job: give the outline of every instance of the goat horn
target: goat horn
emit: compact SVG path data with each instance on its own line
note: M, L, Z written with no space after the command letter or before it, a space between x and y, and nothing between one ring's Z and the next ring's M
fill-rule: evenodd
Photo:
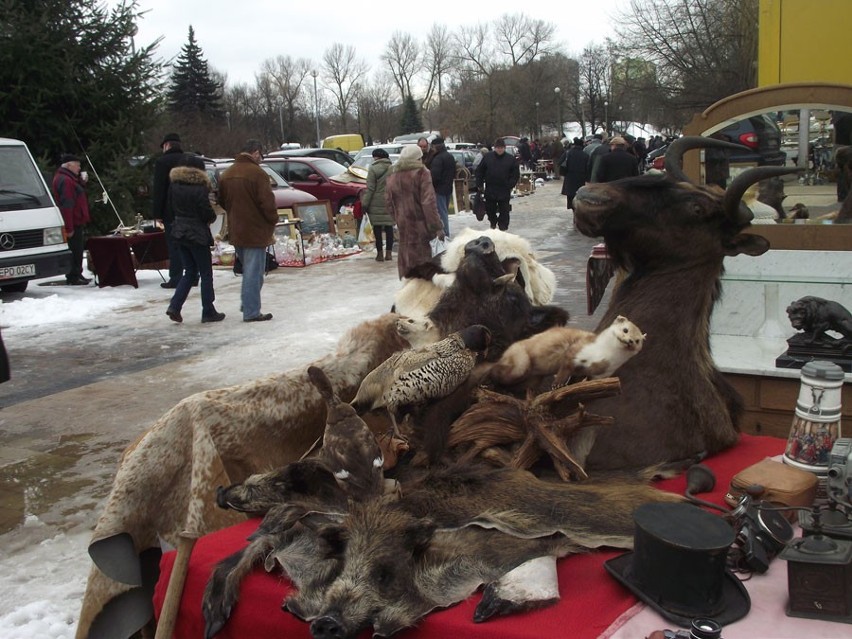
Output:
M671 143L665 154L665 167L666 173L678 181L687 182L692 182L682 170L682 163L683 155L688 151L693 149L708 148L725 148L733 150L749 150L745 146L712 138L701 136L683 136Z
M770 166L765 166L748 169L738 174L726 189L723 201L723 209L728 217L735 219L739 217L739 208L741 199L745 192L751 185L768 178L799 172L804 168L790 168Z

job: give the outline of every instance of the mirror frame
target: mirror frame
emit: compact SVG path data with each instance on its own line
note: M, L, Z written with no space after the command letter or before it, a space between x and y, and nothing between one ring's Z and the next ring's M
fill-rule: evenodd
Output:
M704 135L707 131L728 121L735 121L764 111L789 110L805 107L816 109L830 109L840 107L852 110L852 85L825 83L791 83L773 85L749 90L724 98L696 115L684 128L684 135ZM750 228L746 231L766 237L773 249L808 250L852 250L852 225L788 225L776 224ZM686 174L696 185L700 179L700 151L688 151L683 157L683 167Z

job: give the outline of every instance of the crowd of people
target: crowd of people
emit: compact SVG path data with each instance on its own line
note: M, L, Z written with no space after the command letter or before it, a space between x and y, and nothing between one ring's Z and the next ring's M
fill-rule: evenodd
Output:
M385 149L374 149L359 207L368 215L374 231L377 262L392 262L396 242L398 275L402 279L411 267L433 258L432 240L449 240L449 206L457 164L440 136L429 141L424 137L404 147L397 162L392 164ZM152 216L163 222L169 259L169 279L160 285L174 291L165 314L180 324L184 305L193 287L200 287L202 323L221 322L226 316L215 308L211 251L214 242L210 226L217 219L209 198L211 187L202 160L195 154L182 151L179 133L168 133L160 143L162 153L155 162L152 189ZM566 196L569 210L576 191L588 182L605 182L639 174L645 155L663 142L657 135L646 146L645 140L616 136L606 140L598 133L583 140L542 142L521 137L512 153L500 137L489 147L482 144L473 168L482 212L492 229L509 230L512 195L520 177L520 169L535 170L541 160L553 161L554 171L563 177L562 194ZM267 267L267 247L272 243L278 216L271 185L261 166L264 148L258 140L248 140L230 167L219 176L219 202L227 213L227 233L242 269L241 311L244 322L269 321L273 314L261 312L261 291ZM84 227L90 220L85 188L87 176L77 155L64 154L53 180L53 193L64 219L73 262L66 277L68 285L86 285L91 281L83 276Z

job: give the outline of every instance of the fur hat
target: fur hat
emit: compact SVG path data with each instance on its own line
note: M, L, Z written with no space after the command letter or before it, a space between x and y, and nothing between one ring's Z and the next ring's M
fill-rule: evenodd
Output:
M159 146L162 146L168 142L173 142L180 143L181 141L180 137L178 133L167 133L164 137Z
M444 144L444 140L441 136L437 136L432 140L431 144L434 145Z
M377 148L372 151L371 156L377 159L388 159L389 155L385 149Z
M422 151L417 144L407 144L402 147L400 154L400 160L405 161L411 161L418 160L422 159Z
M618 145L626 147L627 146L627 142L624 137L618 136L614 136L609 140L609 144L612 145Z
M80 158L73 154L67 153L61 155L59 161L60 165L70 162L81 162Z
M501 147L505 148L506 144L504 139L502 138L497 138L495 141L493 146L496 148L497 147Z

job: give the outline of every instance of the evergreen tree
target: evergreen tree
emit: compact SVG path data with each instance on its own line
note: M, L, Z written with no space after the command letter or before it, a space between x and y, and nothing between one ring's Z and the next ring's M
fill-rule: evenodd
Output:
M212 78L201 49L196 42L194 30L190 25L188 33L188 42L183 47L175 63L167 96L169 109L174 113L190 118L195 115L207 116L213 119L222 119L224 114L222 107L222 87Z
M401 134L414 133L422 131L423 127L419 111L413 98L411 94L407 95L403 104L403 109L400 127Z
M0 120L3 124L3 136L24 139L45 172L52 173L62 152L86 154L102 180L116 206L126 201L125 209L118 208L127 222L131 221L137 207L133 201L139 186L148 180L130 172L128 160L142 151L142 133L154 123L161 66L154 58L155 43L140 48L133 41L139 12L135 0L120 3L108 10L100 0L0 0ZM114 211L90 197L96 228L115 227L117 222ZM93 177L89 195L100 196L100 189Z

